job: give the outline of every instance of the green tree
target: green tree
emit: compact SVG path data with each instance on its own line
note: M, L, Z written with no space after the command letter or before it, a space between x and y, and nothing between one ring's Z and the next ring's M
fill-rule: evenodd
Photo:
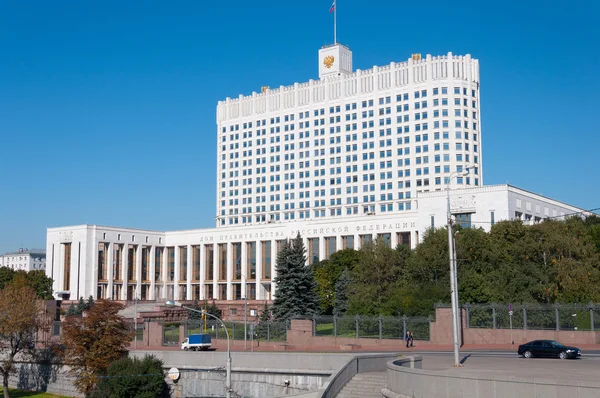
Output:
M88 398L103 398L107 397L116 398L166 398L170 396L169 387L165 380L164 364L162 360L157 358L152 355L146 355L141 359L137 358L125 357L112 362L108 367L105 375L100 377L97 387L88 396Z
M90 296L86 302L83 298L84 297L80 297L76 305L73 303L71 303L67 311L67 316L73 315L75 316L80 315L92 308L94 304L94 300L92 296Z
M37 297L43 300L53 300L53 291L52 287L53 283L53 279L46 275L45 271L41 270L34 270L25 273L30 286L35 290Z
M272 307L267 303L265 303L264 307L259 316L259 321L256 330L257 336L258 334L259 339L266 339L268 336L268 331L269 325L272 321Z
M125 320L117 313L125 307L120 303L108 300L99 300L86 312L85 316L79 315L68 315L63 324L63 331L61 339L65 347L64 355L71 367L71 372L75 377L74 384L81 393L87 394L94 389L100 376L104 374L111 363L125 356L133 334Z
M204 319L202 314L195 311L192 311L188 310L188 317L190 320L194 320L196 321ZM198 299L195 299L192 305L189 307L198 311L204 311L203 307L199 304Z
M399 289L407 260L410 252L402 247L395 249L389 248L380 236L375 242L364 246L361 250L362 254L358 263L351 273L352 284L348 292L348 314L373 315L394 315L398 311L401 296Z
M316 293L316 285L313 273L311 267L306 267L306 252L303 241L299 233L295 239L287 241L277 257L276 264L277 275L275 281L277 285L275 299L273 305L273 309L274 317L278 320L286 320L296 315L314 315L318 313L319 309L318 301Z
M204 309L205 312L214 316L221 319L222 313L222 311L217 307L214 298L210 304L205 300L203 305Z
M321 314L331 315L333 312L336 292L335 287L338 280L345 269L353 269L360 259L361 252L351 249L345 249L332 254L328 260L324 260L316 263L312 266L316 284L316 292L319 300L320 310Z
M13 281L17 277L22 278L26 283L29 286L35 291L37 297L44 300L49 300L54 299L52 295L53 291L52 286L53 280L45 275L45 271L39 270L31 271L27 272L22 270L14 271L13 269L6 267L0 267L0 290Z
M0 289L4 289L4 287L11 283L13 279L15 274L14 270L8 267L0 267Z
M337 316L343 316L346 312L348 308L348 289L352 282L350 274L349 268L346 268L342 271L340 276L335 284L335 293L333 309L333 314Z

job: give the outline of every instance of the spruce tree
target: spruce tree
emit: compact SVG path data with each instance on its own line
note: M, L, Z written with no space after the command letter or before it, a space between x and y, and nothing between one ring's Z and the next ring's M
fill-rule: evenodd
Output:
M202 320L204 316L200 313L196 311L192 311L188 310L188 319L191 320L195 321ZM203 311L203 307L199 304L198 299L195 299L193 304L189 307L193 309L195 309L193 310Z
M274 317L278 320L286 320L297 315L306 315L311 316L318 313L318 302L316 294L316 284L312 269L306 266L306 252L303 241L299 233L295 239L286 242L283 249L279 253L276 260L276 269L277 273L275 280L277 285L275 298L273 304Z
M334 315L339 316L343 316L347 310L348 306L348 299L347 290L352 281L350 275L348 268L345 268L342 272L338 280L335 285L334 309L333 311Z

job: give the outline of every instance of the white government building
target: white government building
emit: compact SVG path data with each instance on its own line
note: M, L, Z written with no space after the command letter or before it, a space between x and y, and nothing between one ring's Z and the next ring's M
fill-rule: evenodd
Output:
M7 267L16 271L21 270L28 272L34 270L45 270L46 256L44 249L27 249L22 248L15 252L11 252L0 255L0 267Z
M54 279L54 292L61 298L93 297L120 300L208 299L233 300L245 297L258 300L273 299L276 254L286 240L300 233L306 243L308 263L328 258L333 252L346 248L358 248L380 236L393 247L400 243L414 248L427 228L446 226L447 196L446 185L450 186L451 210L456 222L466 227L473 225L488 230L496 221L517 218L533 223L548 217L559 217L583 210L509 185L483 186L478 61L469 55L421 56L417 53L404 62L353 72L351 50L337 43L319 50L319 80L273 89L263 87L261 92L219 102L217 109L217 169L216 228L163 232L91 225L51 228L47 230L47 275Z

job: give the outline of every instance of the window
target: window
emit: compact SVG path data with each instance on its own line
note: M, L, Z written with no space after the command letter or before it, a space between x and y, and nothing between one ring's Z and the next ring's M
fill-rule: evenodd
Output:
M463 228L471 228L471 217L472 213L463 213L459 214L455 214L456 224L461 226Z

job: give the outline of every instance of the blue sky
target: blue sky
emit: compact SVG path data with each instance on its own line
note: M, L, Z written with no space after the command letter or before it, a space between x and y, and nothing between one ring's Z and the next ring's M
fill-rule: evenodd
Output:
M328 13L331 0L277 1L273 0L185 1L27 1L0 0L0 253L22 247L45 247L45 228L85 223L165 230L213 227L215 211L216 101L260 90L263 85L274 87L317 78L317 50L332 41L332 15ZM600 189L597 167L600 139L596 116L600 108L599 49L600 3L593 1L506 1L494 4L478 0L421 2L338 0L338 40L353 50L355 68L365 69L407 59L412 54L470 54L480 60L484 183L507 183L585 208L600 207Z

